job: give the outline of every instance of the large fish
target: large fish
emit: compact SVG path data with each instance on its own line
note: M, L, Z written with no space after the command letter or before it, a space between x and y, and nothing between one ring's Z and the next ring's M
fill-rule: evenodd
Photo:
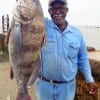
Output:
M18 93L16 99L17 100L31 100L30 96L29 96L27 88L27 84L31 84L31 82L34 82L38 74L38 70L40 66L39 57L39 50L41 49L41 45L43 41L44 37L45 29L44 23L44 19L42 9L39 0L18 0L18 3L15 8L11 23L10 31L9 44L8 43L9 57L10 61L13 73L14 73L14 78L16 79L18 87Z

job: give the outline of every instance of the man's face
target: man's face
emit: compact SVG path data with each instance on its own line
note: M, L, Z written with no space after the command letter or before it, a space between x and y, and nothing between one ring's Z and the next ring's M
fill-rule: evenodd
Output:
M58 24L63 24L65 22L65 18L68 11L68 9L66 5L58 3L57 3L53 5L49 8L49 10L48 11L55 24L60 25Z

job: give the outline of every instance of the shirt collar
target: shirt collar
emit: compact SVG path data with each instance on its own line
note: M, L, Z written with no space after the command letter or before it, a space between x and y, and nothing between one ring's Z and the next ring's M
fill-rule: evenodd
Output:
M73 33L73 31L72 27L68 22L68 24L65 30L64 31Z
M66 32L71 32L72 34L73 30L70 24L67 22L68 24L65 30L63 31ZM53 28L59 29L55 23L51 20L50 26Z

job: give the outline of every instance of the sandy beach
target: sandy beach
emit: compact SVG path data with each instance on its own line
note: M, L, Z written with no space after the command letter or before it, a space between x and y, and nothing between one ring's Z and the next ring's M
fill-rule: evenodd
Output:
M15 100L16 95L17 91L17 87L16 82L13 78L13 80L10 79L9 71L10 69L9 65L10 67L9 61L4 61L6 62L0 62L0 100ZM100 61L100 51L95 51L97 52L89 52L88 55L89 53L89 58L96 59L99 61ZM32 100L38 100L36 99L35 90L35 85L33 85L29 90L29 92L32 98Z

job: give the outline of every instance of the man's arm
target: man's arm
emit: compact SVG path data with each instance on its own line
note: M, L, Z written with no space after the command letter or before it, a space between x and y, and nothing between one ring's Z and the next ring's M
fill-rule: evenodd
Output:
M81 41L81 43L78 56L78 63L79 69L82 73L86 80L87 84L89 88L89 93L91 94L95 94L97 90L97 85L94 81L91 71L90 63L89 62L88 58L86 45L84 40L82 36Z

